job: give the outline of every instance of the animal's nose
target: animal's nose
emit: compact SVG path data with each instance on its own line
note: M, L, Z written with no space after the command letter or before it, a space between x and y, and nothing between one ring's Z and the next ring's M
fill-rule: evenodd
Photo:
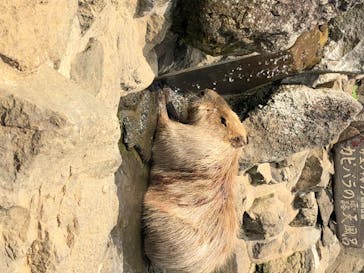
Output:
M244 146L242 145L247 144L247 137L245 136L240 135L235 137L234 136L231 140L231 143L234 148L238 148Z
M231 143L234 148L237 148L242 147L243 144L241 140L242 140L242 137L240 136L236 137L235 137L231 139Z

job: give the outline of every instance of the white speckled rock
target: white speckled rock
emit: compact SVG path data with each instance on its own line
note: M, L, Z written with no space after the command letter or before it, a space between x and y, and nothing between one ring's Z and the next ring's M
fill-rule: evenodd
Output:
M341 91L337 91L332 89L312 89L305 86L294 85L290 86L281 86L268 103L267 105L250 113L249 118L244 121L249 133L249 143L243 150L243 157L241 162L244 164L277 161L281 160L294 153L304 150L320 147L324 147L336 139L362 109L361 105L349 95Z

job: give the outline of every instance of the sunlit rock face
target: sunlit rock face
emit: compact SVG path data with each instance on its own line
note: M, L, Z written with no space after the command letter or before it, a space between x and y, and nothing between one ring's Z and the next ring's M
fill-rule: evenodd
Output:
M44 1L27 1L18 0L14 1L2 1L0 4L0 58L5 62L22 71L30 71L47 61L57 64L61 58L65 50L69 34L70 34L72 21L76 13L77 4L77 0L64 0L60 1L56 0Z
M90 266L96 268L103 263L105 252L108 248L109 233L115 224L118 199L114 182L114 172L120 164L120 156L116 144L120 134L117 119L109 108L71 81L58 73L52 68L42 66L36 73L26 76L2 66L3 77L0 81L0 113L1 117L0 130L0 155L2 159L0 166L0 226L1 234L0 245L4 246L0 252L0 271L5 272L63 272L72 271L85 272L89 270Z

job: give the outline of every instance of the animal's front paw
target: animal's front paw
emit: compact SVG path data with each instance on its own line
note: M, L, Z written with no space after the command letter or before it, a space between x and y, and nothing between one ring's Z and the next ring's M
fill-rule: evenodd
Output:
M159 121L161 122L166 121L169 119L166 106L167 105L167 101L168 91L164 90L160 90L159 92L158 90L158 107Z

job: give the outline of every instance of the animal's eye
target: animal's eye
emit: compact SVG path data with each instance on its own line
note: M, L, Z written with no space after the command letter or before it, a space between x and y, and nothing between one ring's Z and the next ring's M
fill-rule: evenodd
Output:
M199 94L200 97L203 97L205 95L205 91L201 91Z
M226 119L222 116L219 118L221 119L221 123L226 127L227 126L226 121Z

